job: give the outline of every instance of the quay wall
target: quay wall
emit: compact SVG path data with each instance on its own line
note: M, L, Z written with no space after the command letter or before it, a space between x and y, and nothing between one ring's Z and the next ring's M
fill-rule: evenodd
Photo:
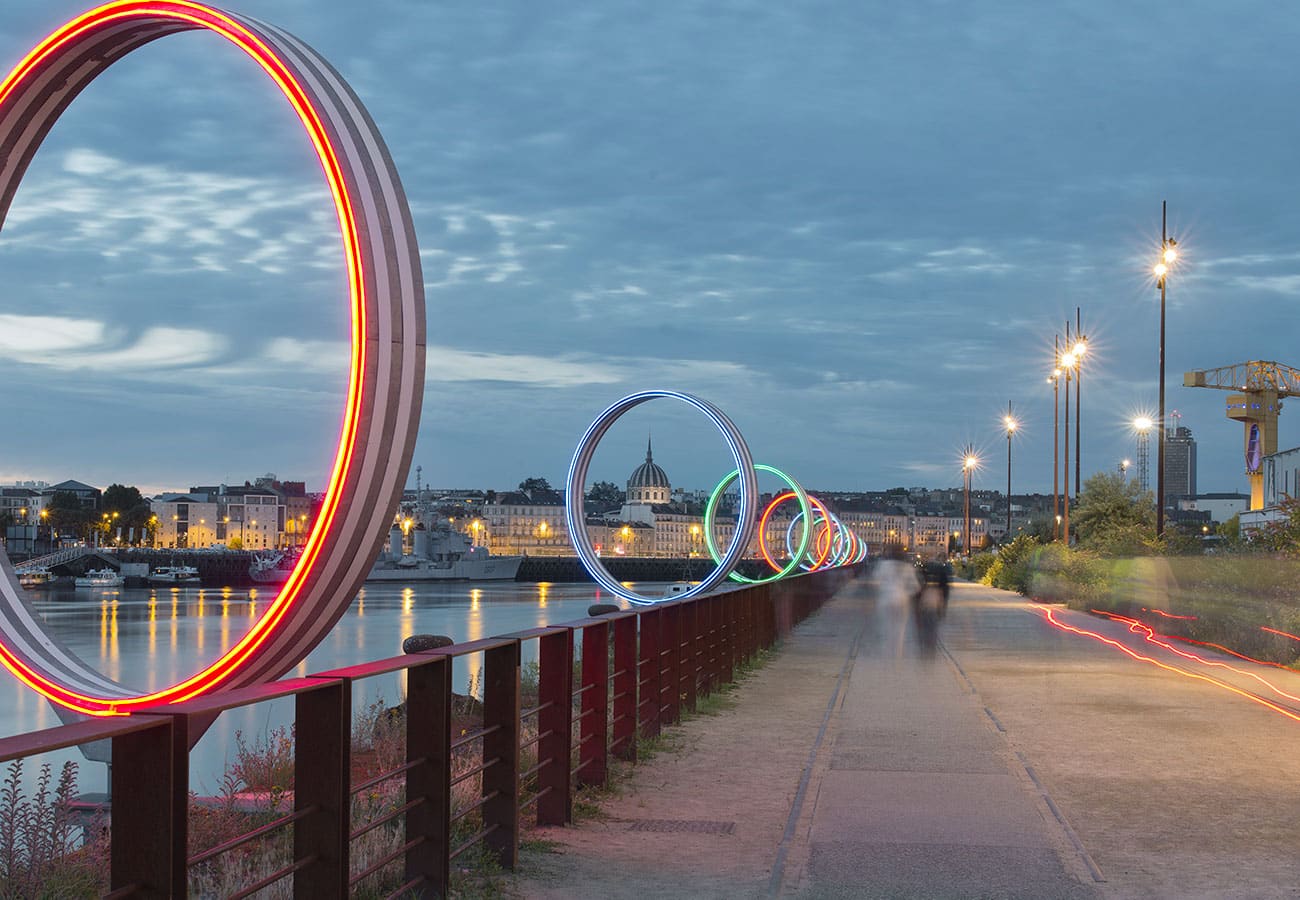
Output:
M88 569L101 567L110 561L119 565L144 566L149 570L159 566L188 565L199 569L201 584L206 587L246 587L254 584L248 576L248 569L253 556L252 551L234 551L155 549L143 548L104 549L55 568L56 574L66 576L81 575ZM650 582L697 581L707 576L714 568L712 560L705 558L679 559L635 557L609 557L602 560L614 578L620 581ZM581 583L593 581L576 556L533 556L524 558L515 580L521 582ZM742 574L751 577L769 574L770 570L762 560L742 560L736 569ZM139 586L144 580L130 577L127 585Z

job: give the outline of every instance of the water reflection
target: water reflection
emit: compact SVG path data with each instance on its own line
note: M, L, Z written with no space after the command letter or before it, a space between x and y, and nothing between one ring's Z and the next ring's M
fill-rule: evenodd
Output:
M80 590L48 588L33 594L34 605L56 639L106 674L138 690L152 691L173 684L205 667L238 642L265 609L265 591L197 588ZM401 654L402 640L416 633L443 634L461 642L585 617L588 605L605 599L590 585L509 583L369 585L317 649L288 678ZM224 714L192 753L192 787L201 793L215 793L237 729L249 738L292 721L292 701L278 701ZM7 736L60 725L48 703L10 676L0 674L0 727ZM404 681L395 675L376 678L356 687L354 703L358 709L378 698L393 704L400 702ZM80 765L83 791L103 790L105 766L87 763L75 751L47 756L56 767L64 759L75 759ZM483 662L481 653L456 660L452 687L460 693L476 678ZM665 585L642 585L633 588L647 594L664 592ZM536 660L536 641L524 645L524 661ZM167 641L159 641L159 628L166 627Z

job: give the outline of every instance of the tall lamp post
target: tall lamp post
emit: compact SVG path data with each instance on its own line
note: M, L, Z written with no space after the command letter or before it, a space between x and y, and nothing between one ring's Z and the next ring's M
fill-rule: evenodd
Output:
M1166 297L1166 283L1169 270L1177 258L1176 241L1167 235L1167 204L1162 200L1162 222L1161 259L1154 268L1160 295L1158 407L1157 434L1158 441L1157 456L1156 525L1157 537L1163 536L1164 528L1165 494L1165 444L1166 440L1165 377Z
M1007 414L1004 419L1007 439L1007 487L1006 510L1006 534L1009 539L1012 529L1012 503L1011 499L1012 483L1012 438L1018 424L1012 415L1012 408L1009 400Z
M964 555L969 558L971 551L971 529L970 496L973 471L978 463L978 458L974 455L973 448L968 445L966 451L963 462L964 488L964 517L963 550Z
M1081 330L1081 309L1076 306L1076 340L1071 350L1075 363L1075 483L1074 488L1076 498L1081 491L1081 390L1082 362L1087 349L1087 341Z
M1057 335L1054 344L1054 368L1052 373L1048 378L1048 382L1053 385L1054 401L1054 431L1053 454L1053 540L1059 539L1059 529L1061 517L1059 480L1060 472L1059 439L1060 412L1059 399L1059 383L1062 372L1060 365L1059 335Z
M1062 539L1068 547L1070 540L1070 414L1070 387L1076 360L1071 351L1062 356L1060 363L1065 379L1064 446L1063 486L1062 499ZM1067 345L1069 339L1067 322Z

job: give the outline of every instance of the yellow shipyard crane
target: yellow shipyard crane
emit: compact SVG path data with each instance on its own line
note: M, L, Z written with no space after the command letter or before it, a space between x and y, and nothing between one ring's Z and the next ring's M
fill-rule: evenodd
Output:
M1300 396L1300 370L1271 361L1250 361L1219 368L1185 372L1184 386L1211 388L1234 392L1226 400L1226 417L1243 423L1246 470L1250 485L1250 510L1263 509L1263 484L1262 459L1277 452L1277 420L1282 408L1282 398Z

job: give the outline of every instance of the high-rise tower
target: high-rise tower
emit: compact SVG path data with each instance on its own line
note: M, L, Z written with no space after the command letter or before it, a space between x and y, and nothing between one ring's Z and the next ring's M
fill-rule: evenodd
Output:
M1166 462L1166 501L1171 502L1180 497L1194 496L1197 492L1197 445L1190 429L1180 425L1167 435L1165 448Z

